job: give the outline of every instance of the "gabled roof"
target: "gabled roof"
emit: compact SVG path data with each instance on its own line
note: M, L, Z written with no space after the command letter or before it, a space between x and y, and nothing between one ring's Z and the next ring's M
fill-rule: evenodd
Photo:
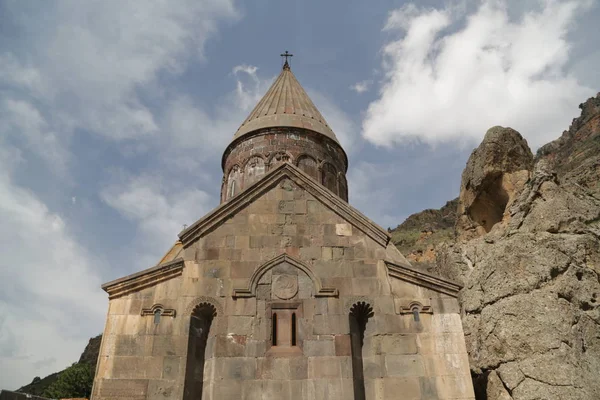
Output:
M422 270L418 270L407 266L394 263L389 261L385 261L389 276L423 287L430 289L437 292L446 294L457 298L459 290L462 288L458 283L433 275Z
M338 140L326 121L295 77L286 62L280 74L267 92L234 135L234 141L246 134L263 128L282 127L294 127L308 129L322 134L339 144Z
M158 265L136 273L111 281L102 285L101 288L109 294L109 299L119 297L154 285L161 282L182 274L184 263L183 258L178 258L170 262Z
M184 247L217 227L227 219L234 215L239 211L250 204L280 182L283 178L288 178L312 195L328 208L385 248L391 238L387 231L366 217L360 212L341 199L335 194L318 183L311 177L290 163L284 163L267 174L258 181L227 202L222 204L211 212L180 233L179 237Z

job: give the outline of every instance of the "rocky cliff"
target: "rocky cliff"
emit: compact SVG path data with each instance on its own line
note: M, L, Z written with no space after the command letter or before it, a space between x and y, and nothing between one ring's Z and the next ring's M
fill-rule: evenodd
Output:
M40 396L45 392L48 387L58 379L63 370L47 376L43 378L35 377L30 384L24 386L18 389L17 392ZM96 367L102 336L103 335L99 335L90 339L79 359L77 363L89 364L94 372Z
M413 257L417 264L464 284L460 297L463 322L478 399L499 400L559 399L588 400L600 398L600 306L600 164L600 95L581 104L582 114L559 139L542 147L534 158L523 136L509 128L495 127L489 130L480 146L472 152L462 177L460 195L456 209L456 221L453 233L429 242L426 263ZM391 233L395 237L402 237L420 228L404 223ZM415 245L404 248L406 254L420 254L421 246ZM421 213L406 220L420 220ZM426 223L421 232L429 232ZM428 210L426 214L440 215Z

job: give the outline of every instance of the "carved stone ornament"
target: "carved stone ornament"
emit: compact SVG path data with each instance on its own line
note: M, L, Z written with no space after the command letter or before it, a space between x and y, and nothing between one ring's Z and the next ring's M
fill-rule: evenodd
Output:
M297 294L298 290L298 285L297 276L287 275L278 275L273 278L273 294L280 299L285 300L291 299Z
M415 301L416 302L412 302L406 306L404 306L400 307L399 314L410 314L412 313L414 308L417 308L419 313L429 314L433 314L433 311L431 306L424 306L420 303Z
M176 310L174 309L168 309L164 308L164 306L160 304L155 304L152 307L148 308L143 308L141 311L141 316L146 316L155 315L156 311L159 310L161 311L160 315L163 316L168 316L175 317L176 315Z

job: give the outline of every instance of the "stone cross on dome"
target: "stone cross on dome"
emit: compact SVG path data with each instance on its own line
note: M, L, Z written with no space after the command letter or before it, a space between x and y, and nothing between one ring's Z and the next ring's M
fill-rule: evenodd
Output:
M285 62L283 66L283 69L290 69L290 67L288 61L288 57L293 57L293 54L289 53L286 49L285 53L280 54L281 57L285 57Z

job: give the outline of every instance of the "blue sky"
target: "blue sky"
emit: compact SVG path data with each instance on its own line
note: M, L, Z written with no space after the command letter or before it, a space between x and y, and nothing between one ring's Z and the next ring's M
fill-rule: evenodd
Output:
M577 106L600 89L599 3L591 0L411 2L397 1L283 1L257 0L247 3L231 0L130 1L65 1L44 2L0 0L0 251L0 388L13 389L74 363L90 337L102 332L108 302L99 284L154 265L176 239L177 232L217 206L221 178L220 157L230 138L281 69L280 52L293 52L292 69L341 140L349 156L350 203L384 227L395 226L412 213L439 206L458 195L460 176L468 156L491 125L510 126L524 134L533 149L559 136L579 112Z

